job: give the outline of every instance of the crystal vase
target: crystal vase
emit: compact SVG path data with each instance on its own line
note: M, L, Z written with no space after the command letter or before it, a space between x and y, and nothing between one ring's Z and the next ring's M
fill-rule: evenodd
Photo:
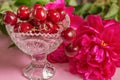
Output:
M24 68L23 71L24 76L28 78L30 80L47 80L54 76L55 72L56 71L54 66L49 62L48 62L46 58L47 58L47 55L57 49L58 47L62 42L63 41L61 37L61 33L63 29L63 28L68 27L69 27L70 24L69 17L70 16L66 15L65 19L62 21L58 23L58 25L60 28L58 32L54 34L44 33L31 33L33 32L25 33L15 33L12 26L8 25L6 25L6 29L13 42L15 43L18 48L28 55L30 55L32 60L31 63Z

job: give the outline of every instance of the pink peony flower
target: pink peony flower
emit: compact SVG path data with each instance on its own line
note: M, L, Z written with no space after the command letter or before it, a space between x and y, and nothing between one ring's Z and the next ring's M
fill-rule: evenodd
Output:
M111 80L111 78L114 74L116 69L116 66L120 66L120 46L120 38L119 40L120 34L120 23L115 21L116 20L102 20L99 15L89 15L86 21L82 22L77 30L78 35L77 36L76 40L73 42L76 42L80 48L78 52L79 52L78 55L74 56L74 57L69 59L70 67L70 72L82 75L85 79L86 80Z
M70 68L70 72L74 74L78 74L86 80L111 80L111 78L114 74L116 69L117 68L115 67L120 65L120 61L119 52L120 51L119 46L119 42L120 42L118 37L120 36L119 34L120 30L120 26L119 22L117 22L113 20L102 20L99 15L89 15L86 22L82 18L78 17L76 17L76 21L77 19L78 18L80 19L78 20L82 22L78 24L77 22L73 23L74 26L74 24L77 25L72 28L75 28L78 34L77 33L77 37L73 43L78 45L80 49L79 50L77 55L73 57L70 57L69 60ZM65 45L63 45L63 46L57 49L56 51L49 55L49 60L52 62L65 62L69 59L65 55L64 49L63 49ZM67 59L62 59L64 57ZM71 24L72 26L72 21ZM62 53L59 53L60 52Z
M104 40L104 41L107 45L109 50L111 51L110 53L112 60L117 64L115 65L120 66L120 46L119 48L120 44L120 38L119 40L120 34L120 23L116 23L114 24L113 24L106 28L105 29L100 36L101 39Z
M106 50L99 45L94 42L92 42L88 44L90 46L86 46L86 45L80 49L78 55L74 57L69 59L70 67L70 72L75 73L73 74L78 74L82 75L85 79L86 80L107 80L112 79L110 78L114 75L116 67L115 67L114 63L113 63L111 58L109 54L110 53L106 51L108 50ZM87 41L90 41L87 39L82 39L86 42ZM81 43L82 45L82 40ZM88 38L90 39L90 37Z

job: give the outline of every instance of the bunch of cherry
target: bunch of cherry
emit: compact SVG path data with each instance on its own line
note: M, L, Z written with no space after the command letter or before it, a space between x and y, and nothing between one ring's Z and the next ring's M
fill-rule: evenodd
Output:
M30 10L27 6L20 6L17 11L16 13L10 11L6 11L3 17L3 21L5 24L6 25L10 25L15 28L13 28L15 33L22 33L20 32L27 33L31 32L34 33L46 33L53 34L58 32L59 28L60 27L56 24L59 22L64 20L66 15L66 13L64 9L60 8L59 8L55 10L48 10L44 7L39 4L35 4ZM61 34L61 37L64 38L62 39L71 43L75 38L76 37L76 33L75 30L69 27L70 28L65 29ZM75 48L77 47L70 44L69 43L66 47L66 52L67 50L68 54L72 52L75 52L77 48Z
M10 11L6 11L4 15L3 20L5 24L14 26L14 32L24 32L24 33L32 31L33 32L40 33L38 32L44 33L48 33L53 34L58 32L59 26L58 27L57 23L65 19L66 14L65 10L61 8L54 10L48 10L44 7L39 4L35 4L30 10L27 6L20 6L18 9L16 15L15 13Z

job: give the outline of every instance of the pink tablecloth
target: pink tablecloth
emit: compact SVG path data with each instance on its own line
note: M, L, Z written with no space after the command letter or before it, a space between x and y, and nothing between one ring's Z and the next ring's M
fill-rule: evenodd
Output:
M10 42L10 39L9 38L4 36L0 34L0 80L27 80L22 74L22 70L24 66L30 63L30 58L22 52L17 48L9 48L8 50L8 46ZM82 80L78 75L74 75L68 72L68 66L70 66L66 63L62 64L54 64L56 68L56 75L51 79L49 80ZM112 80L120 80L119 73L120 75L120 69L117 69L116 73L113 78Z

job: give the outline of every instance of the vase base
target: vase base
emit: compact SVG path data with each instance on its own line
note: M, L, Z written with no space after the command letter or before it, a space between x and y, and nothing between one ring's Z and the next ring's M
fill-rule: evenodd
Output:
M31 64L24 68L23 72L24 76L30 80L47 80L53 77L55 73L55 68L51 65L53 64L47 63L43 64L45 65L41 64Z

